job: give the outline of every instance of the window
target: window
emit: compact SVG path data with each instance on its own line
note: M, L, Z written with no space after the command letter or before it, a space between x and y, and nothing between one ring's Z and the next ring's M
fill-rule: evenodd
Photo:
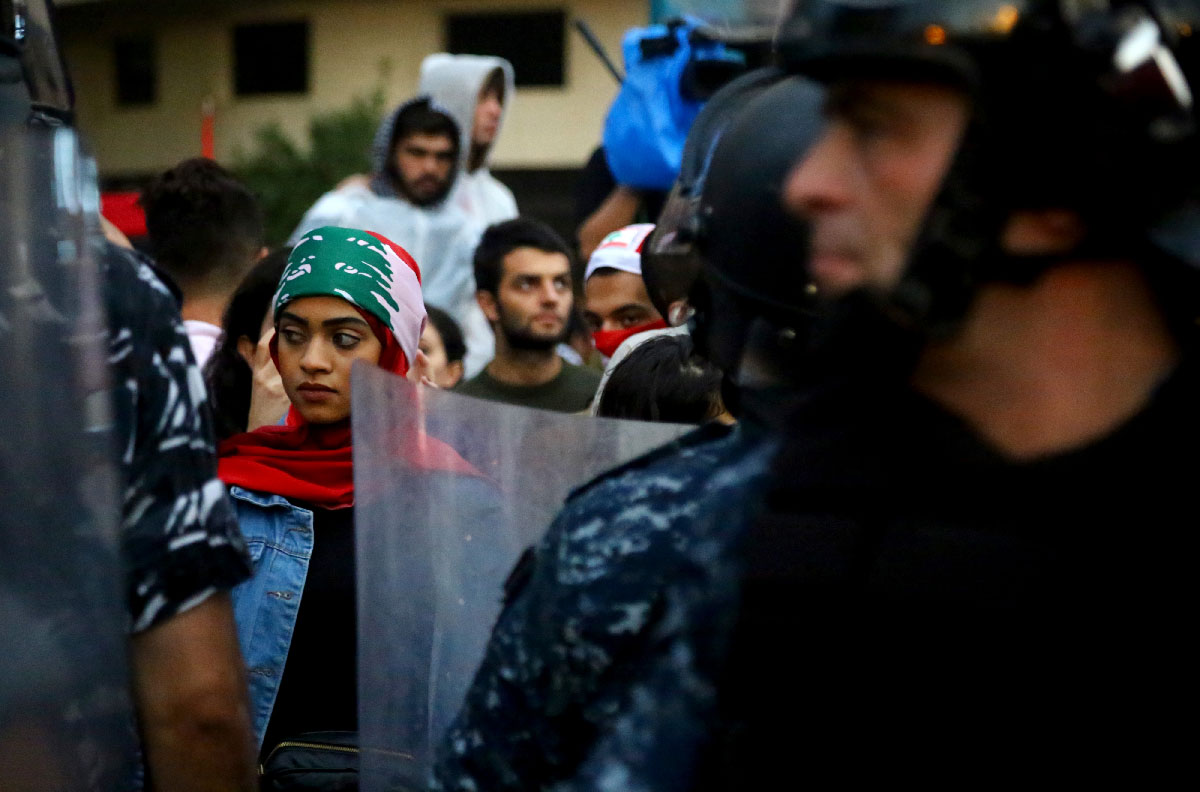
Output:
M113 47L116 81L116 101L118 105L131 106L153 104L157 99L156 52L153 39L148 37L117 39Z
M234 30L234 67L235 95L242 96L287 93L306 93L308 89L308 23L304 21L269 23L237 26Z
M446 50L451 53L502 56L513 64L516 86L560 86L564 85L566 17L563 11L547 12L450 14L446 20Z

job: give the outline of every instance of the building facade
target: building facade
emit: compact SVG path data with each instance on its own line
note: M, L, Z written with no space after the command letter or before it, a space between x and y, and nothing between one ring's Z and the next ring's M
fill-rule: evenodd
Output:
M496 171L577 170L600 140L604 116L617 88L616 81L573 27L576 19L586 20L618 65L623 31L649 22L649 0L323 0L59 0L59 19L64 52L75 83L79 124L97 155L102 179L136 180L201 152L207 112L214 158L225 163L252 145L256 128L277 121L289 136L302 143L312 115L348 105L354 97L382 91L388 106L414 94L421 60L431 52L488 46L515 61L519 85L492 160Z

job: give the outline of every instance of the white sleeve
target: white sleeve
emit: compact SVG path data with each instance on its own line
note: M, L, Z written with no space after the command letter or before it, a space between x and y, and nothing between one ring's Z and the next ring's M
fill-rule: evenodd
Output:
M484 193L485 209L490 223L500 222L518 217L519 213L515 197L511 190L489 173L489 180L485 184L486 190L482 191Z
M426 301L449 312L462 329L467 351L464 361L465 377L473 376L491 360L494 354L494 336L490 325L475 299L476 289L473 270L474 250L482 233L474 223L467 223L456 235L446 256L430 281L423 286Z

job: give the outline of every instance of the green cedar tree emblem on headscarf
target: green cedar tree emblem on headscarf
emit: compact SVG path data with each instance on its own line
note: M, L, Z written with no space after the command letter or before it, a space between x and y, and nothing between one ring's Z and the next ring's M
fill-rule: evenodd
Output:
M310 296L336 296L375 316L393 332L409 359L414 361L416 347L425 317L418 274L407 253L393 243L360 229L326 226L309 231L297 244L290 255L273 302L273 314L277 322L281 309L292 300Z

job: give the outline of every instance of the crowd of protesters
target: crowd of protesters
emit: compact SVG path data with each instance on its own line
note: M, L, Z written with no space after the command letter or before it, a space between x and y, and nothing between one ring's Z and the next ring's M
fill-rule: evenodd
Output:
M457 715L431 752L433 789L691 790L893 779L962 783L1050 775L1168 777L1177 738L1156 720L1160 706L1187 714L1185 618L1190 613L1187 456L1195 446L1195 236L1195 175L1196 3L1100 3L1082 20L1047 0L1024 7L971 0L988 21L956 16L946 3L817 1L799 5L779 30L779 71L729 87L729 126L705 139L696 195L683 176L669 198L606 183L570 242L520 207L487 165L515 92L512 66L497 57L435 54L422 63L419 93L389 112L374 138L370 174L348 174L306 212L284 248L264 248L262 214L251 191L213 160L185 160L145 187L148 257L114 234L102 247L123 487L122 523L134 693L146 780L157 790L358 789L354 769L326 763L318 751L356 753L360 692L356 527L364 503L351 424L351 370L356 365L406 378L410 391L594 418L694 425L681 439L581 485L493 596L504 603ZM420 425L387 441L421 453L421 471L483 480L477 466ZM699 262L685 287L669 289L663 252L685 247ZM750 207L765 194L772 209L739 216L731 201ZM737 234L763 240L730 252ZM1116 66L1094 67L1103 45ZM1040 113L1030 133L1025 102Z
M138 601L156 605L151 614L134 613L135 628L179 622L160 642L190 654L179 633L211 645L191 663L157 668L139 659L139 692L174 671L173 686L190 694L177 708L216 695L232 706L214 708L207 722L183 720L160 727L175 740L158 738L161 706L138 703L148 772L156 788L237 788L250 783L238 745L253 746L265 773L276 748L310 732L353 734L357 724L353 466L349 424L351 362L364 360L419 384L489 400L586 416L603 402L608 416L698 424L731 418L719 400L720 371L693 355L689 344L634 367L600 400L603 364L629 336L665 326L641 282L640 254L652 223L611 229L584 267L576 267L577 248L536 218L520 217L512 193L489 173L486 164L514 90L512 68L501 58L433 55L421 67L421 94L389 112L375 136L370 174L349 174L306 212L286 246L270 251L264 245L264 218L253 194L219 163L201 158L186 160L155 177L143 190L147 258L108 224L109 281L115 286L124 267L142 267L145 283L163 282L179 298L180 333L201 370L219 450L218 475L230 498L208 514L207 558L199 555L173 576L177 590L161 603L139 582ZM210 733L182 756L189 727ZM591 333L582 351L568 343L583 327ZM190 407L202 419L207 407L199 400ZM572 281L576 271L585 271L586 287ZM202 479L213 471L200 463L194 469ZM209 612L206 633L193 624ZM230 693L247 683L250 697ZM237 556L249 548L250 568ZM159 410L142 401L138 411Z

